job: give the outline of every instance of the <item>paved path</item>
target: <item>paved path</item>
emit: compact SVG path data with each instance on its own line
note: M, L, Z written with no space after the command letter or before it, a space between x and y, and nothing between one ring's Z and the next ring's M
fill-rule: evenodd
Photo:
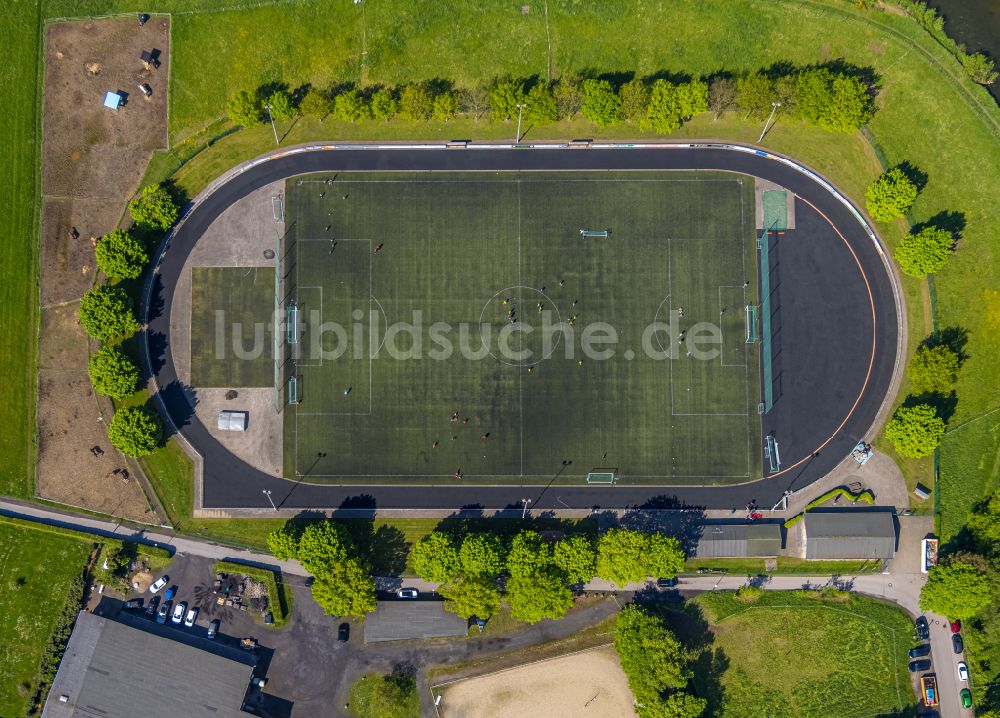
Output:
M297 561L278 561L268 554L153 531L137 530L104 520L70 514L9 499L0 499L0 514L88 532L131 540L162 547L171 547L178 553L218 560L234 560L246 563L280 568L283 574L305 578L308 574ZM919 615L919 593L926 579L922 573L897 573L850 576L771 576L763 586L766 590L791 590L831 585L895 603L914 616ZM957 677L957 662L963 658L952 653L947 619L935 614L925 613L931 626L932 659L938 678L943 718L972 715L959 708L959 683ZM747 581L744 575L699 575L679 577L678 590L689 592L736 589ZM438 585L418 578L376 577L376 584L380 590L393 591L403 586L416 588L423 592L435 591ZM598 578L585 584L585 590L634 592L650 588L648 583L636 583L620 588ZM552 622L554 634L564 635L562 621ZM419 650L409 649L409 657L419 656ZM386 657L398 655L395 651L388 651Z

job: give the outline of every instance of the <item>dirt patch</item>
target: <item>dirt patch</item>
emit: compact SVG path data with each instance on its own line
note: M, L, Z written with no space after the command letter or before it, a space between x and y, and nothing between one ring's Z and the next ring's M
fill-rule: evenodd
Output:
M127 467L125 460L110 444L107 438L105 423L108 412L103 415L87 374L87 338L76 319L76 304L45 310L42 314L42 331L39 352L38 444L37 491L41 498L146 523L158 523L137 480L121 471Z
M114 229L122 209L109 201L67 198L44 198L43 203L41 257L41 304L42 308L79 299L93 284L96 267L94 248L97 238Z
M634 701L614 648L605 647L539 662L481 677L450 684L442 690L443 696L440 707L443 718L517 718L528 715L544 718L569 718L584 715L594 718L622 718L635 716Z

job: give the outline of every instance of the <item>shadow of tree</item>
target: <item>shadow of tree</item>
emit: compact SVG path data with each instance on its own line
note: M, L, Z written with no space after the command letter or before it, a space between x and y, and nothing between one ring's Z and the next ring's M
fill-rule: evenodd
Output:
M938 346L946 346L959 357L960 364L967 360L969 357L965 350L968 341L969 331L963 327L951 326L939 330L933 333L924 339L921 344L929 348L934 348Z
M906 160L896 166L916 187L919 193L925 188L928 180L928 175L908 160Z

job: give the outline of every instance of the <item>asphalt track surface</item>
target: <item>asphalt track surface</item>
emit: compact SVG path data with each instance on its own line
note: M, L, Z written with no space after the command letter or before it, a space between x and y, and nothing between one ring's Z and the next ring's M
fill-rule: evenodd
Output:
M717 148L654 149L335 149L291 154L251 166L219 186L191 210L163 253L150 295L145 347L164 402L173 422L204 458L203 508L269 508L265 489L282 509L518 509L526 496L535 511L581 508L667 507L680 505L713 509L740 508L753 498L763 507L775 503L784 491L803 487L830 472L870 430L892 380L897 350L897 313L891 280L878 248L850 210L814 179L778 161L758 155ZM233 203L266 184L309 172L374 171L574 170L723 170L761 177L795 192L797 229L773 237L770 251L775 405L762 419L762 437L773 433L780 445L781 467L775 475L762 455L765 479L739 485L662 487L629 485L626 477L614 487L578 485L486 486L349 485L321 484L272 477L245 463L223 448L192 413L195 390L178 382L169 344L169 314L175 283L194 244L218 216Z

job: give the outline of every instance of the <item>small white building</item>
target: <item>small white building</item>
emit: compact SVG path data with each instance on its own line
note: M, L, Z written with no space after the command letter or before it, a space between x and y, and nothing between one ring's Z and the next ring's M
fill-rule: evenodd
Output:
M220 431L237 431L242 432L246 430L248 423L248 412L240 411L225 410L219 412L217 426Z

